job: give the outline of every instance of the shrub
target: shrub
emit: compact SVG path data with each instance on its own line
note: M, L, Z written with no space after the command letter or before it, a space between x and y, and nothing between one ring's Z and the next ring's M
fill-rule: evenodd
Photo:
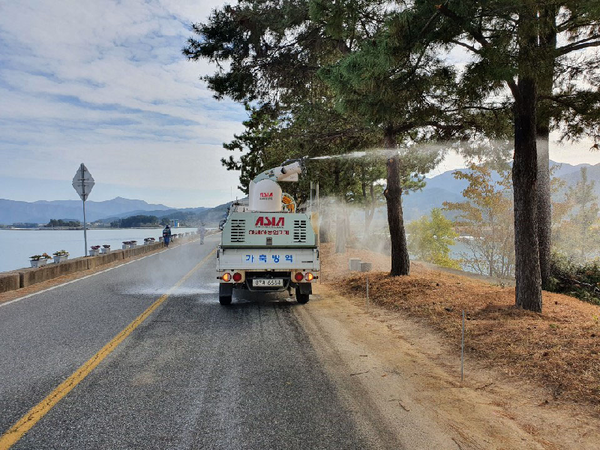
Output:
M561 293L572 296L593 304L600 305L600 260L595 260L591 262L579 263L563 254L553 252L551 260L551 285L549 290L553 292Z

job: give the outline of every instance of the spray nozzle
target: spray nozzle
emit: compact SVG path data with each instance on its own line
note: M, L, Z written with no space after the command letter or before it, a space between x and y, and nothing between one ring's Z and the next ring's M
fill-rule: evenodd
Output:
M298 162L302 164L306 163L305 162L308 158L308 156L298 158L285 160L282 164L282 166L286 166L293 163Z
M307 156L303 157L294 159L289 159L283 162L281 167L281 171L284 175L287 171L286 170L286 166L289 166L296 163L301 167L302 172L304 172L306 167L306 162Z

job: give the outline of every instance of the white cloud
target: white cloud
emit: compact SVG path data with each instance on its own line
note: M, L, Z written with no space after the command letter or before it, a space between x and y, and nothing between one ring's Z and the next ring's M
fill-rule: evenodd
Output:
M221 187L225 201L230 199L230 185L237 185L237 174L225 171L219 160L228 153L221 146L241 130L241 121L245 116L241 107L230 102L216 102L199 77L215 70L205 61L193 63L186 61L180 51L191 36L190 23L206 20L211 9L223 5L222 1L79 1L27 0L0 3L0 84L0 155L5 163L0 168L0 176L70 181L75 167L83 160L93 170L98 183L118 184L126 187L178 189L180 195L187 190L189 203L197 206L203 190L210 191L211 203L215 203L214 195Z
M237 186L237 174L225 171L219 160L230 153L220 147L242 129L241 122L245 117L244 109L228 101L216 102L200 78L216 69L205 61L187 62L180 52L191 35L190 23L205 21L213 8L223 6L226 0L105 0L101 1L63 0L17 0L0 2L0 159L0 177L20 177L70 182L73 172L81 161L85 162L93 173L100 189L103 183L152 192L178 190L178 206L200 206L203 197L213 204L230 200L232 185ZM574 162L600 162L600 154L590 154L587 143L577 146L555 147L551 156L560 161ZM463 49L449 53L448 57L459 65L469 60ZM56 191L43 189L35 193L41 199L52 199ZM462 163L449 157L441 166L450 168ZM151 203L159 199L143 198Z

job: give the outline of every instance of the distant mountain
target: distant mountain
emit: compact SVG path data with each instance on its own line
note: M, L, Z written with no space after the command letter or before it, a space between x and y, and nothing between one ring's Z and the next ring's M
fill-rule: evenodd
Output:
M468 182L466 180L456 179L453 174L457 170L451 170L443 173L434 177L426 179L426 186L424 189L430 190L431 189L442 189L442 190L461 195L461 192L468 186Z
M596 181L596 185L600 184L600 164L594 166L587 164L583 164L572 168L573 169L560 175L560 178L567 182L567 185L572 185L577 183L581 178L581 168L585 167L586 168L588 180Z
M436 207L441 208L444 201L455 202L465 201L461 193L468 185L467 180L459 180L455 179L453 173L457 170L450 170L434 177L426 179L426 185L424 189L418 192L410 193L403 197L403 205L404 219L406 223L419 218L424 215L429 215L431 210ZM565 163L557 163L550 160L550 166L555 168L552 176L563 179L569 187L575 184L581 177L580 172L583 167L587 168L588 180L595 181L595 193L600 199L600 164L595 165L585 164L573 165ZM497 179L497 174L492 176Z
M550 160L550 167L554 169L553 176L563 178L567 175L580 172L580 169L585 167L589 169L589 168L594 167L600 167L600 164L595 166L585 163L577 165L573 165L566 163L558 163Z
M230 202L211 208L190 208L177 210L164 216L165 217L171 219L177 219L185 222L193 226L202 223L206 226L213 227L218 225L221 220L225 217L231 202Z
M458 190L457 185L453 185L454 189L459 191L457 192L437 187L432 187L426 186L423 190L416 192L412 192L402 198L404 221L406 223L419 218L424 215L429 215L433 208L442 208L444 202L460 202L465 200L461 194L462 189Z
M172 208L156 210L141 210L129 211L101 219L101 221L105 222L109 222L116 219L124 218L139 214L154 216L161 218L172 214L181 213L199 213L206 210L211 208L199 207L197 208L188 208L178 209Z
M226 203L206 210L199 213L199 219L207 226L217 226L222 219L226 217L228 209L232 202L228 202Z
M134 200L118 197L112 200L101 202L86 201L86 215L89 222L100 220L108 223L114 220L140 214L184 220L191 224L203 222L208 226L216 226L225 215L230 202L211 208L193 208L173 209L161 204L150 204L141 200ZM406 223L430 213L431 209L443 206L444 201L455 202L463 201L462 192L468 185L468 181L455 179L451 170L426 180L426 185L423 190L403 196L404 219ZM0 199L0 224L25 223L47 223L51 219L82 220L81 202L76 200L24 202ZM580 178L581 167L587 167L588 179L596 182L595 192L600 199L600 164L594 165L587 164L573 165L563 163L559 164L551 161L551 166L559 166L554 172L554 176L560 177L570 186L575 184ZM377 212L383 219L385 214Z
M67 200L47 201L25 202L0 199L0 224L25 223L46 223L53 219L82 219L82 203L77 200ZM86 201L86 218L90 222L110 216L121 215L125 216L134 215L133 210L143 214L147 211L161 211L172 209L162 204L150 204L141 200L134 200L118 197L111 200L100 202Z

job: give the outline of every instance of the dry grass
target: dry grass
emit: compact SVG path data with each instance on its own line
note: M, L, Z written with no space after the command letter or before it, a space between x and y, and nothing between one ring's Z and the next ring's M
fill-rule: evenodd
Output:
M322 252L324 262L323 281L343 294L363 298L365 297L366 274L348 272L348 258L355 257L373 263L374 272L369 273L371 301L422 320L440 332L450 345L460 346L462 311L466 311L466 354L495 366L510 376L526 380L533 380L550 389L555 399L585 404L600 405L600 307L563 295L544 292L542 315L514 308L514 289L493 285L466 277L427 269L417 263L412 265L410 277L388 277L389 259L382 255L363 250L351 250L345 255L334 255L332 245L323 245ZM346 281L340 284L340 278Z

